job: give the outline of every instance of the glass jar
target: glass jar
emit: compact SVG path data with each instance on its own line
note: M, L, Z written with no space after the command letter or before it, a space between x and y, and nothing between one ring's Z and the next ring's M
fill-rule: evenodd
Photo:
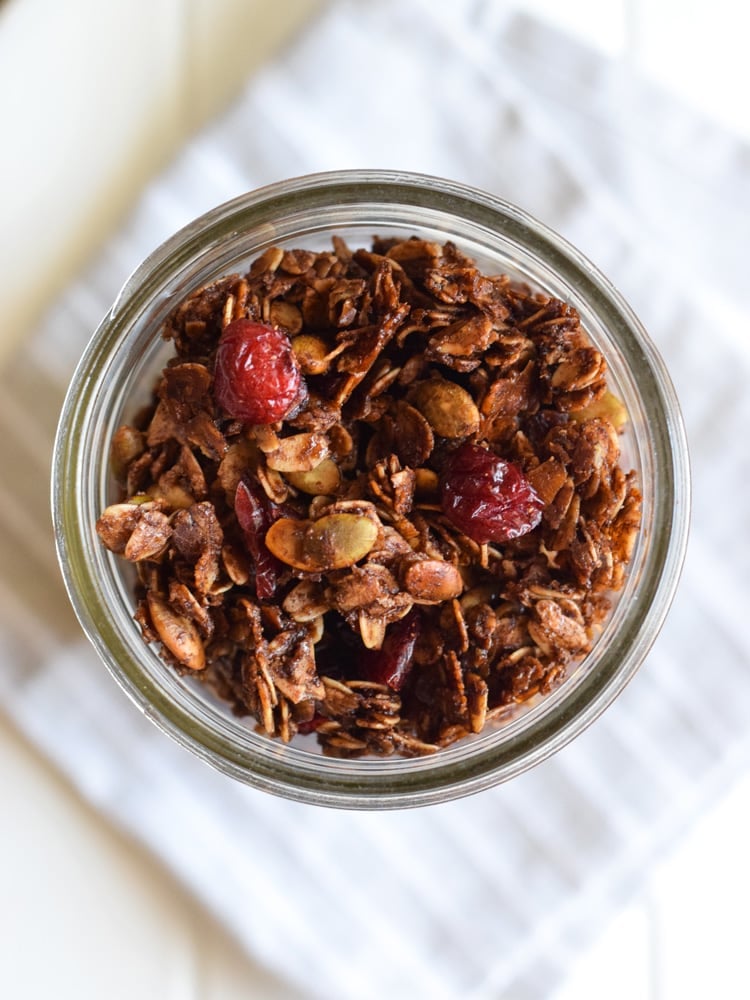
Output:
M642 662L662 624L676 588L687 539L689 486L686 442L677 400L662 362L639 321L614 288L581 253L518 208L488 194L437 178L390 171L346 171L296 178L244 195L207 213L160 246L131 276L91 341L74 376L60 419L53 468L53 506L60 564L78 619L109 670L137 706L169 735L228 775L257 787L301 801L354 808L385 808L428 804L475 792L517 775L557 751L593 721L620 692ZM488 273L508 273L577 307L590 339L607 358L611 389L624 401L630 418L622 440L622 467L637 469L643 495L642 526L624 586L594 648L559 689L523 709L514 719L430 756L413 759L337 759L257 734L200 684L166 666L154 648L145 645L135 622L132 568L101 546L93 528L101 511L118 497L107 459L112 435L149 398L155 379L171 350L158 333L168 313L192 291L223 275L241 270L271 245L329 250L332 234L340 234L352 247L367 245L373 235L453 241Z

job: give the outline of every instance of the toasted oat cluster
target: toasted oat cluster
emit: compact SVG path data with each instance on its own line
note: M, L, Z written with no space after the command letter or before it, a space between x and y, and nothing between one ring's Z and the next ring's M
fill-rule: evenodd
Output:
M623 404L607 390L605 358L589 343L574 308L502 276L487 276L451 243L375 239L371 249L352 250L337 237L330 252L269 248L244 275L234 274L196 292L174 310L162 330L176 352L157 383L152 406L113 436L112 463L123 497L103 512L96 527L103 544L137 566L137 623L171 666L208 684L239 715L255 717L259 730L288 742L297 734L314 734L325 753L339 757L431 753L510 714L519 703L551 691L592 647L624 578L639 526L641 497L633 474L620 468L618 439L627 419Z

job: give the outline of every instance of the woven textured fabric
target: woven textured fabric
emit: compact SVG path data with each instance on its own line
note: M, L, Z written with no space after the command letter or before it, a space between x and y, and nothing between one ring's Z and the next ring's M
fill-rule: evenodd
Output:
M1 374L0 601L2 707L90 801L147 847L221 919L254 958L288 979L300 996L338 998L547 998L579 948L625 895L636 888L659 851L750 759L750 653L746 629L750 457L745 430L750 424L747 282L739 283L749 255L750 154L740 143L545 27L493 3L336 3L298 42L252 80L234 107L182 151L170 169L146 190L126 226L108 243ZM695 485L693 533L684 576L672 613L644 667L609 712L565 750L521 778L467 800L397 814L347 813L298 805L245 788L213 771L164 737L127 701L80 635L60 582L49 524L47 483L53 432L65 387L85 343L131 269L166 236L204 210L249 188L296 174L351 167L417 169L483 187L530 210L582 249L631 301L664 356L682 401L692 452Z

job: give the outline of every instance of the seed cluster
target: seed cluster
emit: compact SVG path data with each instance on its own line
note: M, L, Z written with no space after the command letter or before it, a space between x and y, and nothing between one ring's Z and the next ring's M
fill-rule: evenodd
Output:
M610 609L611 593L621 588L640 524L640 495L635 477L619 465L619 437L628 416L607 387L605 358L587 339L574 308L502 276L487 276L451 243L376 239L370 249L353 250L336 237L330 252L270 248L242 275L230 275L192 294L169 316L162 334L174 343L175 355L157 382L152 406L113 436L112 463L123 497L103 512L96 526L103 544L138 567L136 621L171 666L206 683L240 715L252 715L263 732L286 740L312 732L328 755L347 756L427 754L481 729L529 698L550 692L590 650Z

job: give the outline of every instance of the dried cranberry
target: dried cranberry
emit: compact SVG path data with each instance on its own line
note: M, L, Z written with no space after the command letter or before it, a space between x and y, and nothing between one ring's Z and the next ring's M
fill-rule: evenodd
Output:
M507 541L525 534L539 525L544 505L518 466L501 458L486 448L466 442L455 451L446 464L441 479L441 508L456 527L478 543Z
M549 432L557 427L567 424L570 418L568 414L549 409L541 409L526 420L524 426L527 436L537 451Z
M264 537L271 524L285 513L282 508L270 501L262 490L245 477L238 484L235 495L235 512L242 531L245 544L254 561L256 578L256 594L259 599L269 599L274 595L282 566L266 547Z
M408 615L388 628L381 649L369 653L366 662L367 678L374 682L389 685L393 690L401 691L411 671L415 646L420 636L422 628L420 614L414 609Z
M297 726L298 732L303 735L308 735L314 732L329 719L319 713L315 713L313 717L309 720L298 723Z
M320 676L327 676L337 680L355 679L363 679L363 646L359 633L354 631L337 612L326 615L324 636L316 646L315 652L316 666Z
M299 366L287 335L280 329L240 318L228 324L220 338L216 357L214 375L214 397L219 404L231 417L257 424L270 424L285 417L296 403L304 396L305 389Z

